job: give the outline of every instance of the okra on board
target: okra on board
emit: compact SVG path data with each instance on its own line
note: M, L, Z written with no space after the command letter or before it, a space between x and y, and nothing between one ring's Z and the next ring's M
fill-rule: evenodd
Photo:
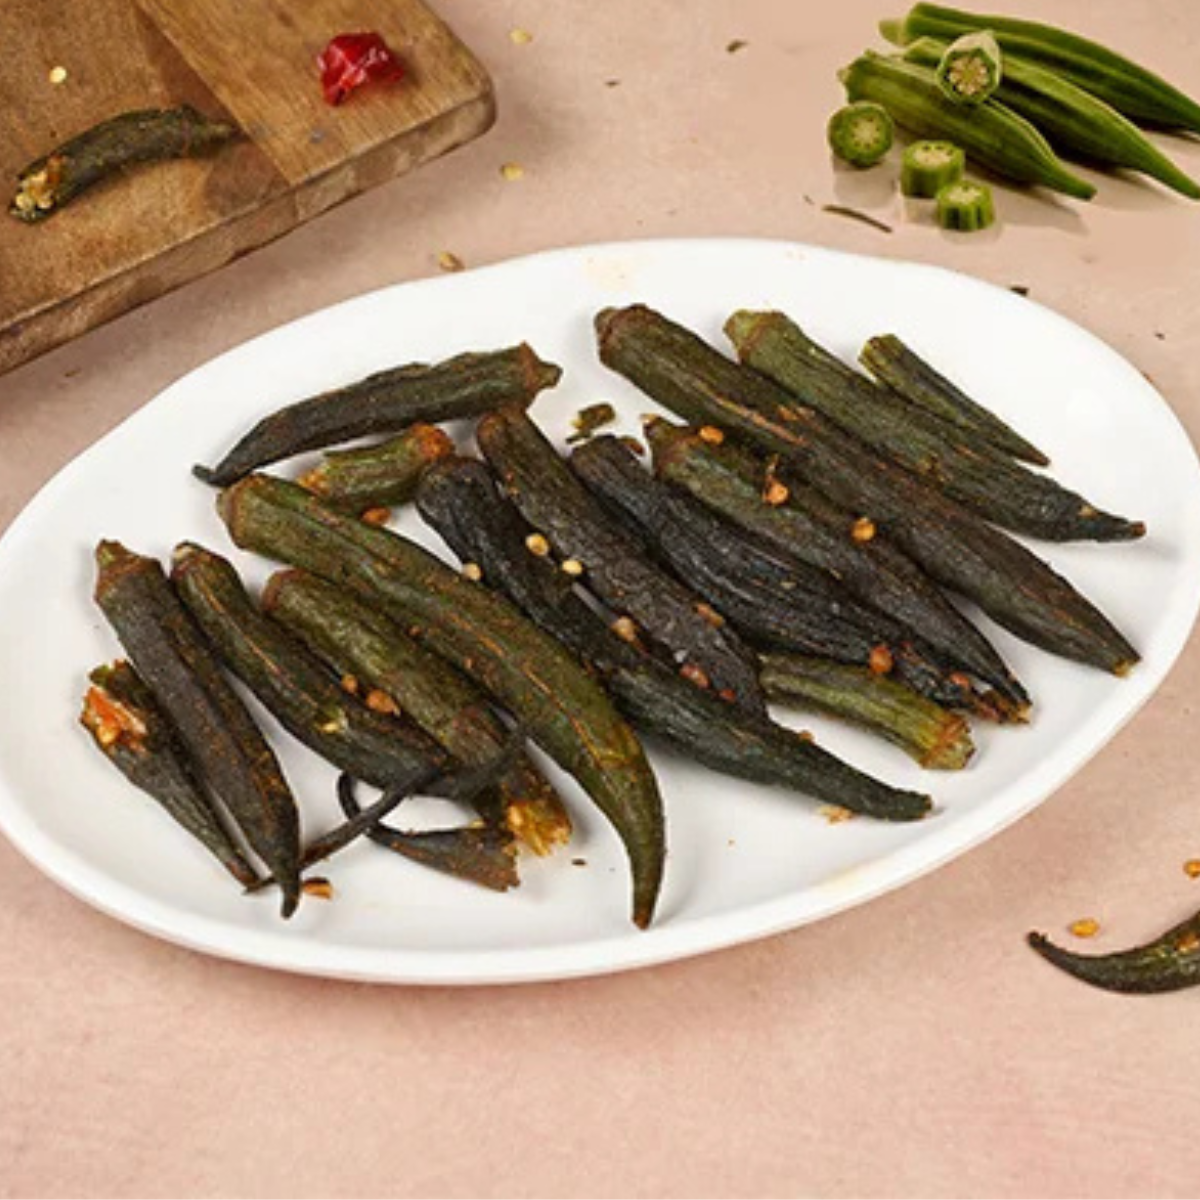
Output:
M582 659L597 673L623 713L644 734L658 737L687 756L722 774L784 788L884 820L917 820L931 809L928 795L896 789L861 772L765 716L751 714L693 685L637 644L620 638L575 590L574 577L527 548L530 527L498 490L486 466L474 459L449 459L433 468L423 479L417 497L418 509L462 561L477 566L484 585L499 589L534 621Z
M613 610L628 617L641 633L666 648L699 686L711 686L719 695L752 711L763 712L763 701L751 652L731 629L713 620L699 596L651 562L644 548L586 490L523 409L511 407L488 414L477 424L477 442L504 490L546 544L587 572L590 589Z
M132 784L155 799L180 826L205 847L240 884L247 887L256 883L257 873L234 844L201 786L184 748L150 690L124 660L92 670L80 720L100 750Z
M665 857L665 823L657 783L638 740L613 707L606 694L563 647L531 623L506 600L455 572L422 548L399 535L340 514L297 485L256 474L223 491L218 508L237 545L312 572L349 589L402 624L406 630L476 680L514 715L535 742L577 779L617 831L629 857L633 880L632 919L642 928L650 923L660 887Z
M596 319L601 359L660 403L696 424L721 427L774 455L844 508L867 515L938 582L970 598L1000 624L1026 640L1053 653L1122 675L1138 661L1137 652L1112 624L1063 578L1019 543L941 495L914 476L886 462L772 382L730 360L689 331L641 305L602 311Z
M817 345L783 313L741 310L731 316L724 327L742 362L779 384L799 402L818 411L883 456L914 473L981 516L1016 532L1052 541L1082 540L1111 541L1143 537L1145 525L1105 513L1077 494L1024 467L1002 453L963 445L950 425L907 404Z
M417 422L431 423L478 415L502 404L528 405L541 390L556 385L561 375L560 367L542 361L526 343L500 351L464 354L435 365L413 364L378 372L352 384L291 404L264 418L245 434L213 469L197 465L193 473L212 486L223 487L262 467L309 450L320 449L368 435L395 433Z
M115 541L102 541L96 548L97 575L95 597L137 671L178 734L204 787L221 803L282 888L284 917L290 916L300 900L300 832L297 809L277 759L255 721L226 678L210 646L178 598L157 560L134 554Z

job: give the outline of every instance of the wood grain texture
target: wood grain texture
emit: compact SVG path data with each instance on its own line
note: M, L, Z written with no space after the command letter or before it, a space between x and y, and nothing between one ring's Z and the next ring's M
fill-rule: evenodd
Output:
M12 180L26 164L82 130L125 110L185 103L234 121L247 136L208 159L152 164L93 190L36 227L0 217L0 372L277 237L339 201L396 176L486 131L495 114L492 84L479 62L420 0L394 0L384 7L355 0L99 0L8 0L0 8L0 44L9 48L0 82L0 173ZM407 77L397 85L365 88L335 109L323 100L314 58L333 35L367 29L378 31L405 61ZM55 66L68 73L59 85L50 81Z

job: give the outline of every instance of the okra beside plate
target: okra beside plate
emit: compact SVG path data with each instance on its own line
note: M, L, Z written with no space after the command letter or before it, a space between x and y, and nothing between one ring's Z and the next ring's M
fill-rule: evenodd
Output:
M790 243L712 240L634 243L566 250L370 294L281 328L194 370L63 471L0 538L0 622L0 674L18 702L0 725L0 828L38 868L94 906L160 936L220 955L278 968L385 982L485 983L580 976L670 960L792 928L879 895L970 849L1040 803L1096 753L1156 689L1188 636L1200 596L1200 467L1168 405L1133 366L1071 322L1012 293L934 268L854 257ZM721 326L736 309L779 310L849 365L869 338L891 334L1052 459L1052 474L1107 511L1145 520L1146 537L1119 545L1028 543L1126 634L1142 659L1125 679L1049 656L966 610L1034 700L1028 726L970 721L975 753L963 770L926 772L899 747L827 716L772 705L777 720L815 733L818 745L894 787L933 795L935 810L923 820L891 824L856 815L847 821L791 794L711 772L647 736L646 745L665 805L669 857L654 924L644 933L628 922L628 873L621 841L575 783L540 753L536 761L571 810L573 842L545 859L521 858L522 886L502 895L431 871L363 841L349 846L320 870L334 882L333 900L305 899L290 922L279 921L279 892L244 897L219 862L106 762L75 718L88 670L119 651L89 595L91 548L110 537L166 562L175 543L189 539L227 555L252 591L265 584L273 564L233 547L215 510L216 493L190 473L195 462L213 463L270 412L396 366L527 344L564 375L534 398L528 415L562 452L580 409L608 402L617 415L603 432L641 438L643 414L671 416L597 359L592 329L597 311L641 302L663 312L733 358ZM335 772L254 707L293 792L306 836L340 824ZM444 800L408 799L387 823L404 830L462 824L463 811ZM457 566L411 505L395 511L391 527ZM268 468L293 481L322 460L314 450ZM470 452L469 423L443 426Z

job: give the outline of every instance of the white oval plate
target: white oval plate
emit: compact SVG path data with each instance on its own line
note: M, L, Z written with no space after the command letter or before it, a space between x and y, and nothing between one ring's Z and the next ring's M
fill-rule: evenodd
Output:
M0 675L9 698L0 727L0 828L36 865L83 900L146 931L204 951L278 968L366 980L418 983L489 983L580 976L665 961L785 930L862 902L927 872L989 837L1038 804L1101 748L1156 689L1187 639L1200 597L1200 475L1194 450L1169 408L1139 372L1087 332L1024 298L944 270L769 241L713 240L621 244L552 252L472 272L385 289L312 315L239 347L189 374L68 466L35 498L0 542ZM1024 729L977 728L976 761L958 774L925 773L885 743L829 721L807 721L825 746L898 785L933 791L938 811L926 821L898 827L860 818L833 826L805 799L717 776L655 749L653 756L667 804L670 856L656 926L642 934L627 923L628 877L617 839L568 779L555 772L578 820L574 844L547 861L524 859L522 888L499 896L438 876L367 845L354 846L327 866L338 892L333 903L309 900L290 923L279 921L274 897L246 898L163 814L105 765L75 722L86 671L119 651L90 600L93 543L108 536L163 558L185 537L230 554L253 582L266 578L266 564L231 550L208 490L189 474L194 461L213 462L256 418L287 402L394 364L529 340L542 355L565 366L564 382L535 403L534 418L561 443L578 408L604 398L617 405L623 431L636 433L649 401L598 364L593 351L591 316L603 306L645 300L722 344L721 321L735 307L781 307L848 360L874 332L896 331L1052 455L1056 475L1110 510L1147 520L1150 535L1134 545L1041 547L1047 557L1115 620L1145 656L1125 681L1053 658L984 625L1037 700L1035 721ZM334 824L333 772L264 717L299 798L309 832ZM421 542L442 549L410 511L398 523Z

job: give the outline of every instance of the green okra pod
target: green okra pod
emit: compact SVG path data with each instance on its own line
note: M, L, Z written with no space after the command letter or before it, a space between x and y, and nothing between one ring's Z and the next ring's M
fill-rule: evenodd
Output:
M542 628L575 653L597 673L623 713L640 729L711 769L730 776L779 787L886 820L915 820L929 812L930 800L924 794L896 789L867 775L764 716L752 714L694 686L639 645L620 638L576 590L571 578L547 559L528 553L525 542L531 530L509 501L500 496L487 468L476 460L450 459L432 469L423 479L417 498L419 511L461 559L479 565L485 583L500 590Z
M991 448L1039 466L1049 466L1049 458L988 409L977 403L923 359L896 335L888 334L870 338L860 351L860 362L879 381L905 400L954 425L958 430L964 446L980 450Z
M882 56L868 51L838 73L850 100L871 100L887 108L896 122L920 138L949 140L960 146L971 160L1017 182L1045 187L1087 201L1095 194L1095 187L1069 170L1035 126L994 99L972 108L955 103L944 97L931 69L900 59Z
M1044 934L1031 932L1027 939L1030 946L1050 962L1079 980L1105 990L1126 993L1161 993L1175 991L1200 985L1200 911L1153 940L1139 947L1103 955L1081 955L1054 944Z
M204 156L240 135L236 127L228 122L208 118L189 105L171 109L152 109L126 112L92 127L27 166L18 176L19 187L10 206L9 214L27 223L40 222L98 183L122 175L133 165L155 161Z
M887 614L925 642L941 658L996 688L1017 715L1029 706L1028 694L989 642L924 573L875 529L873 522L844 513L809 486L780 480L761 460L727 440L717 441L701 432L652 417L644 427L657 474L743 529L746 535L831 574L859 601Z
M562 373L559 367L541 360L527 343L494 352L464 354L435 365L414 364L378 372L352 384L291 404L262 419L212 468L196 466L193 473L212 486L223 487L262 467L309 450L320 449L368 435L395 433L418 422L431 423L478 415L506 402L526 406L541 390L556 385Z
M741 311L731 316L724 327L741 360L791 393L796 402L815 409L878 453L920 477L985 518L1014 531L1047 540L1127 540L1145 535L1145 525L1103 512L1081 496L1011 460L1006 454L964 445L951 426L907 404L817 345L783 313Z
M297 809L277 759L255 721L226 678L211 647L179 599L157 561L131 552L115 541L101 541L96 549L97 574L95 597L138 673L177 733L203 786L227 811L253 849L281 885L284 917L291 915L299 901L300 830Z
M994 97L1037 127L1060 153L1089 162L1134 170L1152 177L1191 199L1200 199L1200 186L1146 138L1136 125L1106 101L1050 68L1019 58L1005 58L1005 75ZM931 38L919 38L904 49L905 60L929 67L944 51L947 43Z
M369 699L375 694L394 704L462 764L483 764L498 752L506 738L504 726L478 689L462 674L422 646L380 612L343 589L304 571L288 570L275 573L261 595L264 610L298 637L308 649ZM496 788L480 795L476 803L482 817L504 821L516 837L536 853L544 854L570 838L571 822L559 794L525 753L498 779Z
M928 3L917 3L901 22L886 22L885 37L903 46L924 36L947 41L983 28L991 31L1003 54L1006 71L1016 59L1031 61L1103 100L1137 123L1200 132L1200 104L1156 74L1096 42L1046 24L1001 16L991 16Z
M659 402L696 424L719 426L770 453L845 509L869 515L882 531L941 584L974 599L996 621L1024 639L1051 652L1121 675L1138 661L1137 652L1107 618L1052 569L1023 546L948 499L916 477L882 459L769 380L733 362L693 334L643 305L602 311L596 319L601 359Z
M234 843L204 791L181 743L150 691L127 661L121 661L92 670L80 721L92 736L97 747L132 784L152 797L185 830L211 853L240 884L249 887L257 881L257 874Z
M702 598L651 562L641 545L604 510L575 477L524 410L513 407L493 412L481 419L477 429L477 441L505 491L532 526L563 556L580 564L587 574L590 588L613 610L626 615L646 636L668 649L701 686L710 686L719 694L756 712L764 708L752 655L732 629L716 624L705 615Z
M440 428L419 422L388 441L361 448L328 452L317 466L300 477L298 483L337 507L358 513L374 508L395 506L407 502L415 492L421 473L428 465L453 453L454 443Z
M513 837L508 830L485 824L455 829L404 832L374 820L364 831L369 840L410 860L456 878L475 883L494 891L503 892L519 885ZM344 775L338 785L339 800L349 822L356 822L369 811L358 806L351 779Z
M409 632L476 680L516 717L534 741L579 781L619 834L629 856L633 880L633 920L643 928L650 922L661 883L665 857L665 822L656 780L639 742L598 685L569 653L499 596L461 576L408 539L342 515L296 485L256 474L223 491L219 509L237 545L303 568L350 589L397 620Z
M764 654L760 679L770 699L831 715L864 727L894 742L926 769L956 770L965 767L975 751L966 720L892 678L881 676L865 668L794 654Z
M186 607L212 644L217 654L293 736L336 767L380 788L416 790L449 771L451 758L414 724L397 714L375 711L353 695L283 627L259 611L246 592L230 562L192 543L182 543L175 551L171 578Z

